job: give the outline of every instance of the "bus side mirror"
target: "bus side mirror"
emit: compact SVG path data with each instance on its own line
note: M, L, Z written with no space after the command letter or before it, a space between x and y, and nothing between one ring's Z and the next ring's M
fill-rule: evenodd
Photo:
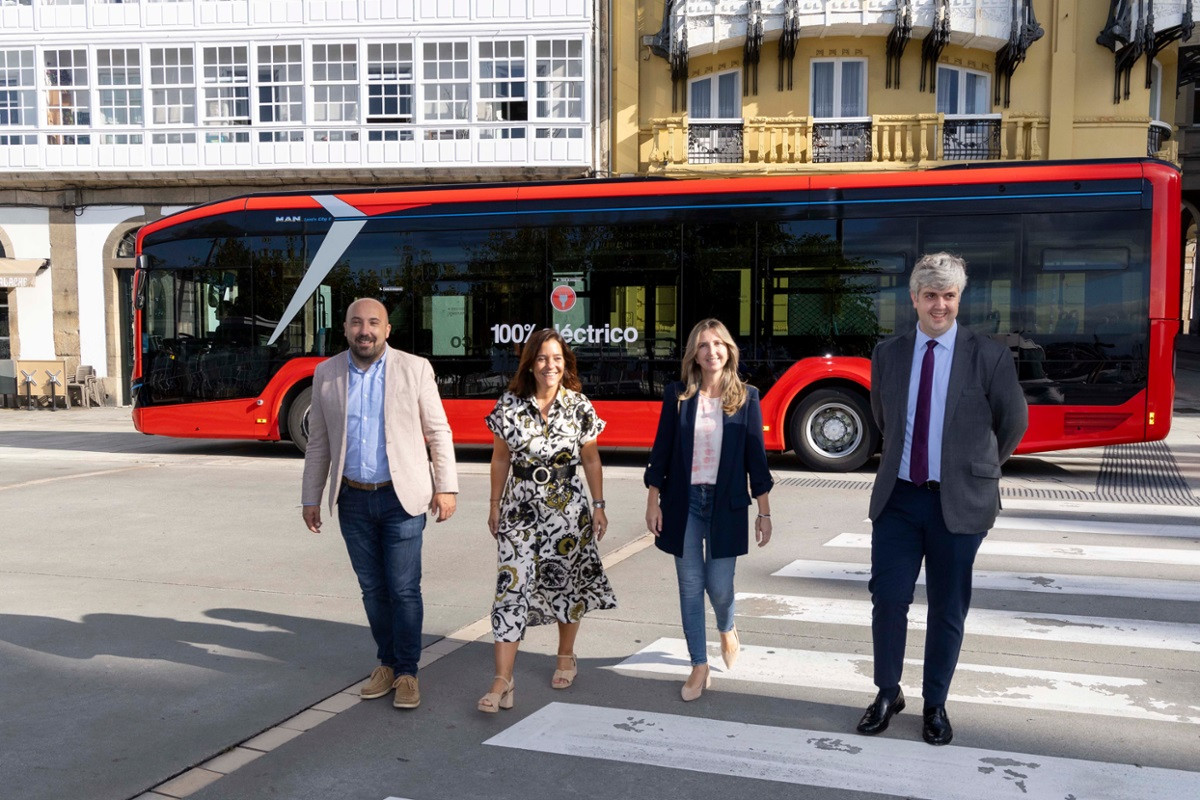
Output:
M144 253L137 256L133 285L133 303L136 310L143 310L145 305L146 292L146 288L148 281L149 259Z

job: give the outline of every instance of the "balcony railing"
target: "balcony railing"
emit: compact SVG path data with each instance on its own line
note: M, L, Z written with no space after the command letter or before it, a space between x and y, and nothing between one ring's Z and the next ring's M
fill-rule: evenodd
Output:
M942 141L943 159L947 161L993 160L1001 158L1001 114L975 116L945 115L942 130Z
M688 163L741 163L743 156L743 125L740 120L736 122L720 123L691 123L688 127Z
M872 126L870 118L852 118L854 119L824 120L812 123L812 159L814 163L827 163L860 162L872 160Z
M1171 138L1172 134L1172 128L1170 125L1157 121L1153 121L1149 124L1147 139L1147 155L1153 157L1160 152Z
M750 117L737 124L690 123L684 116L652 120L645 140L648 146L648 167L651 172L733 163L766 165L833 164L919 165L949 161L980 160L1039 160L1045 157L1048 132L1047 116L991 115L949 117L939 114L915 114L911 115L874 115L869 117L832 120L807 117Z

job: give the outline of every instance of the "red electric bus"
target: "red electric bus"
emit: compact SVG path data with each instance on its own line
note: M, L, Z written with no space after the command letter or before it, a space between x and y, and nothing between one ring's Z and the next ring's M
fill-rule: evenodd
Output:
M947 250L966 257L969 278L958 321L1009 345L1031 408L1029 429L1018 453L1163 439L1170 427L1173 395L1173 342L1180 325L1180 175L1170 164L1145 159L951 167L918 172L670 180L637 179L252 195L205 205L147 224L139 234L135 299L138 352L133 374L134 422L142 432L179 437L289 439L304 450L310 379L318 361L345 349L343 311L356 296L380 297L390 311L391 345L431 359L457 442L490 443L483 421L515 369L521 344L532 329L554 325L574 346L586 392L608 423L604 445L643 447L651 444L664 385L677 378L686 335L697 320L714 315L724 321L739 342L743 375L761 391L767 449L792 450L811 468L840 471L858 468L878 449L879 435L868 413L869 355L877 340L915 325L907 278L920 253Z

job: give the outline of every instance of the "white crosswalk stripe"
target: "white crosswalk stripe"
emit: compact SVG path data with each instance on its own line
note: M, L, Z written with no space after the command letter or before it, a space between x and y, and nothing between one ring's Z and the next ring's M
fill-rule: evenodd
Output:
M1200 652L1200 625L1165 622L971 608L967 635L1031 638L1061 642ZM827 598L739 592L736 596L737 614L741 616L823 624L866 626L871 625L871 605L869 601L842 600ZM925 605L910 605L909 628L923 631L927 610Z
M1071 533L1176 538L1200 540L1200 524L1152 523L1105 520L1075 520L1051 517L1033 517L1004 515L999 518L991 530L992 535L1009 531L1022 531Z
M1200 724L1200 704L1186 686L1156 684L1141 678L1115 677L959 663L949 701L1009 707L1019 707L1104 716ZM751 645L743 642L741 655L733 671L723 670L718 642L709 644L709 663L721 688L733 683L757 683L813 689L851 691L872 695L877 691L872 682L872 661L871 656ZM612 668L618 670L685 678L691 668L685 639L660 638ZM921 660L907 659L906 666L920 676Z
M1200 567L1200 549L1174 549L1113 546L1073 545L999 541L986 537L979 550L981 556L1002 556L1048 558L1064 558L1079 561L1083 560L1169 564ZM825 543L825 547L839 547L861 549L870 549L870 534L842 533Z
M758 725L630 709L599 707L555 702L542 708L485 742L495 746L811 786L878 793L928 800L1010 800L1014 798L1086 798L1090 800L1157 800L1200 796L1200 773L954 746L932 747L920 742Z
M972 583L975 590L994 590L1106 597L1121 597L1191 602L1200 602L1200 583L1157 579L1055 574L1036 572L1005 572L974 570ZM870 566L865 564L808 560L795 560L772 574L776 577L867 582L870 577ZM924 585L925 577L923 569L918 578L918 584Z

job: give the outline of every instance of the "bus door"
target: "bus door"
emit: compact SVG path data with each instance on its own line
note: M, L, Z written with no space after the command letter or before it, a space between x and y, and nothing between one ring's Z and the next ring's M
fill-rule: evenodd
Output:
M546 292L551 323L571 345L576 356L585 393L594 399L660 400L667 383L678 379L682 346L678 315L679 277L679 226L667 223L559 227L551 230L548 251L550 272Z
M683 232L683 268L686 279L683 287L684 329L682 335L686 337L694 323L707 318L716 318L725 325L737 344L740 352L739 366L742 377L765 392L773 382L769 355L761 346L761 295L756 290L756 245L757 225L752 221L712 219L686 223Z

